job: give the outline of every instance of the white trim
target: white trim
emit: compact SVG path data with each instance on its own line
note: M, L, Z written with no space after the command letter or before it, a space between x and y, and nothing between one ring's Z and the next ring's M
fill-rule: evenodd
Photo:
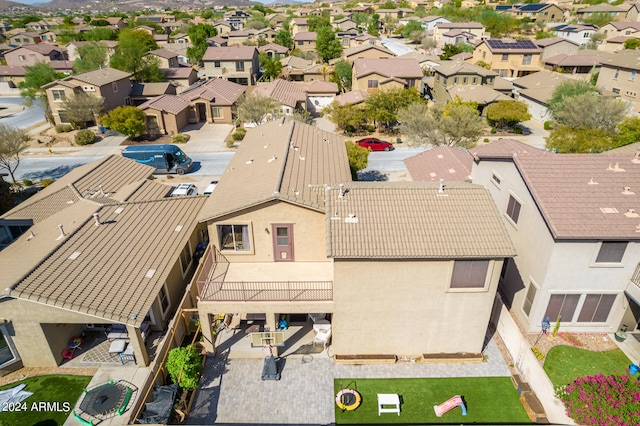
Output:
M522 302L520 308L525 317L529 319L531 318L531 315L534 309L536 299L539 297L540 287L530 275L529 277L529 286L526 287L526 292L524 293L524 297ZM527 300L528 290L532 285L536 289L536 293L534 295L528 315L524 309L524 305Z
M0 368L3 368L19 361L21 361L21 358L13 342L9 333L6 329L6 324L0 324L0 333L3 337L8 346L9 350L13 356L13 358L7 361L2 364L0 364Z
M160 309L161 315L163 320L166 319L167 315L171 308L171 302L169 292L167 288L166 283L164 283L160 289L159 294L158 292L157 298ZM167 302L167 309L163 311L162 304L162 300L160 296L163 290L165 294Z
M475 293L486 292L489 290L496 262L494 259L452 259L450 263L446 292L451 293ZM451 281L453 276L453 272L456 260L459 261L488 261L487 273L486 271L484 286L482 287L456 288L451 288Z
M627 243L627 246L620 262L595 262L600 252L601 247L604 242L624 242L622 241L617 241L607 240L605 241L600 241L595 244L595 249L590 262L589 265L590 268L622 268L626 267L624 260L629 250L630 241L623 241Z
M509 192L509 196L514 198L516 202L520 203L520 207L518 215L518 221L520 221L523 209L524 204L521 199L510 190ZM513 220L507 212L509 204L509 198L508 197L507 202L507 206L505 206L505 208L504 215L509 223L516 229L518 229L518 223Z

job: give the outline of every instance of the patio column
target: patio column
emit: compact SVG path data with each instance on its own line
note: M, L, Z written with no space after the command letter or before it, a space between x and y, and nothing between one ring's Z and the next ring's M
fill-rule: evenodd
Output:
M271 332L273 332L277 331L277 326L279 318L279 314L275 313L266 313L266 317L265 332L267 329ZM279 355L279 348L277 347L272 347L272 353L275 357Z
M141 334L140 329L127 324L127 330L131 345L133 345L136 362L137 366L141 367L145 367L149 365L149 359L145 344Z
M199 313L201 329L202 336L204 337L204 347L207 353L215 354L215 338L213 338L212 329L213 315L200 311Z

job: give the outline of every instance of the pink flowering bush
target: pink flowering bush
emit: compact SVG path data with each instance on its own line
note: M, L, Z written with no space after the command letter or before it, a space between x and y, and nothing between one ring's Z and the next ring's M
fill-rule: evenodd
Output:
M640 383L634 378L627 374L605 376L602 373L594 376L580 377L566 386L557 388L556 396L565 404L567 415L579 424L587 426L640 426Z

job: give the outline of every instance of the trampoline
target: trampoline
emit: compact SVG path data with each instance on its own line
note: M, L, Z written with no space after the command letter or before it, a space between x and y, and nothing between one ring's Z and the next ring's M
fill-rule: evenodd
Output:
M336 396L336 403L339 408L343 411L349 411L354 410L360 406L362 399L360 393L353 389L342 389Z
M133 393L137 391L137 387L127 381L121 380L119 381L110 381L85 390L79 402L73 412L74 417L83 424L90 425L94 425L96 420L100 421L117 415L121 415L127 410L132 399Z

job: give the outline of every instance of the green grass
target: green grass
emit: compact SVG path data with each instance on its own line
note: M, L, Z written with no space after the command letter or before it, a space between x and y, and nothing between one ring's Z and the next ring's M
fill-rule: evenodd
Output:
M344 388L356 389L362 396L362 404L356 410L343 412L336 406L335 418L337 424L408 423L426 424L431 423L465 423L514 424L531 423L519 400L519 396L509 377L480 377L475 378L393 379L343 379ZM395 393L401 396L401 416L385 412L378 417L377 406L377 393ZM462 417L461 408L457 407L437 418L432 407L442 403L455 395L461 395L466 402L467 415ZM335 394L340 391L340 379L334 381Z
M610 351L596 352L570 346L555 346L547 353L544 365L544 369L554 386L554 387L566 385L572 381L579 377L601 374L610 375L617 373L624 373L631 363L627 357L621 350L617 349Z
M1 390L12 388L20 384L26 384L25 391L33 392L32 396L23 401L26 411L0 412L0 425L26 425L49 426L62 425L66 420L78 399L91 380L91 376L50 375L29 378L0 387ZM60 411L46 411L32 410L33 404L41 402L59 402ZM63 412L63 405L66 401L69 406L69 411Z

